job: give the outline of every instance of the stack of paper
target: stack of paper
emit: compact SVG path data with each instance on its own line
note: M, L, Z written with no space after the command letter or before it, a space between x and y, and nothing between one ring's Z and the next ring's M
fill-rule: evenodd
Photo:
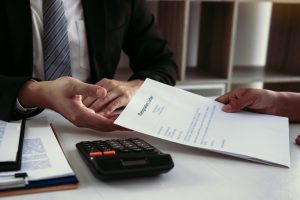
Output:
M0 171L8 171L20 169L20 165L22 146L23 142L24 130L21 130L21 128L22 122L20 121L9 123L4 121L0 121Z
M9 194L27 193L53 190L74 188L78 182L74 173L66 159L62 150L46 118L42 117L43 118L35 118L27 121L26 124L23 147L22 164L21 170L17 171L0 173L0 196ZM27 177L23 175L27 173Z
M234 156L247 159L270 164L286 166L290 167L289 139L288 118L282 117L245 112L231 113L226 113L222 111L223 104L207 98L173 87L148 79L147 79L127 106L115 122L118 125L146 134L174 142Z

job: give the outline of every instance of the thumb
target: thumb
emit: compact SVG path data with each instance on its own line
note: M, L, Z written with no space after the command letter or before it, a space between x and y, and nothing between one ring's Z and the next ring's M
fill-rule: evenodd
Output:
M251 98L246 97L248 96L244 96L236 99L231 99L229 103L225 106L224 106L223 110L227 111L228 112L237 112L244 109L249 107L252 103Z
M74 84L73 90L73 94L75 95L92 96L90 97L100 98L105 97L107 95L107 91L106 89L102 87L97 85L89 84L81 82L75 85Z

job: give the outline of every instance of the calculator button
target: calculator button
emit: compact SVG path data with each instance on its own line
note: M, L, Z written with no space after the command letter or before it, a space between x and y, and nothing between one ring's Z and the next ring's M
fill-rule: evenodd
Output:
M100 151L96 152L90 152L89 155L91 157L102 156L102 152L98 152Z
M154 148L150 147L148 147L143 149L146 151L154 151Z
M84 147L84 150L89 153L90 152L95 152L99 150L95 147Z
M115 155L117 153L113 150L109 150L111 151L105 151L104 150L103 155Z
M131 150L133 150L135 152L140 152L144 150L140 148L131 148Z
M117 150L122 153L126 153L133 152L131 150L127 149L124 148L124 149Z
M140 139L135 138L131 138L129 139L124 139L108 140L104 140L90 141L82 142L82 146L86 153L91 157L107 155L115 155L121 153L125 153L123 154L138 152L140 153L145 152L151 152L155 150L155 148L146 142Z
M98 152L99 150L95 148L91 149L87 149L86 151L89 153L94 152Z

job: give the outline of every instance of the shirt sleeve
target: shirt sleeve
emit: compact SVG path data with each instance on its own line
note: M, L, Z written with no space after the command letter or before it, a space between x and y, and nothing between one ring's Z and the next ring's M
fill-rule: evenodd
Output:
M33 112L37 110L38 108L39 107L27 108L23 107L17 98L16 103L16 111L20 113L21 114L28 114Z

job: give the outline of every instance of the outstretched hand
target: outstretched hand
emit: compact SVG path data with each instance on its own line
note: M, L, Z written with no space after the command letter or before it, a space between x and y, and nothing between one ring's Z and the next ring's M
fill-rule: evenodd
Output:
M290 121L300 122L299 104L300 100L300 93L282 92L281 93L268 90L258 89L239 88L231 91L215 99L224 104L223 111L228 112L236 112L242 110L247 110L260 113L276 115L288 117ZM296 144L300 145L300 134L295 139Z
M268 90L256 89L244 88L240 88L231 91L215 99L218 101L224 104L223 111L228 112L237 112L241 110L247 110L260 113L271 114L275 114L276 106L276 92Z
M89 95L84 96L83 99L83 104L88 108L104 116L110 116L114 113L113 112L120 108L125 107L129 102L143 82L142 80L135 80L126 82L108 79L103 79L96 84L96 85L105 88L107 92L107 95L103 98L97 98L93 96Z
M123 129L123 128L113 124L115 118L109 118L97 113L93 109L89 108L84 104L82 100L82 96L89 97L96 99L102 99L106 97L107 93L106 89L98 85L95 85L84 83L76 79L69 77L61 77L61 78L51 81L34 82L32 81L28 82L21 90L19 96L19 100L22 105L26 107L39 107L48 108L54 110L59 113L71 122L78 127L88 128L96 130L105 131L111 131Z

